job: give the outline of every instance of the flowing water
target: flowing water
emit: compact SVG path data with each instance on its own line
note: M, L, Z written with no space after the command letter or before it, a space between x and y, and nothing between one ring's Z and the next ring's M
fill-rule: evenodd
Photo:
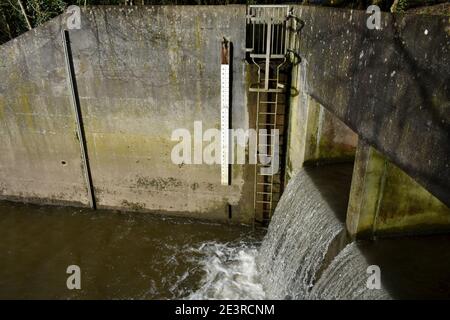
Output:
M264 298L264 293L258 279L255 261L256 249L262 238L262 234L242 226L232 226L186 219L170 218L149 214L124 213L109 211L81 209L65 207L39 206L0 202L0 298L53 299L167 299L180 298L184 299L207 298ZM68 290L66 284L67 277L66 270L69 265L78 265L81 269L81 290Z
M323 167L306 168L291 179L279 203L259 252L258 260L261 278L266 297L280 299L445 299L450 299L450 235L436 235L409 237L401 237L348 243L344 227L351 176L351 166L343 165L331 165ZM373 284L372 267L379 267L379 289L367 285Z
M354 242L345 247L333 261L317 282L308 298L311 299L325 299L329 300L346 299L360 299L369 300L392 299L384 286L374 290L367 289L367 282L368 276L367 272L368 264L361 253L359 252L357 244Z
M324 167L305 168L291 179L278 205L266 235L260 230L254 231L247 227L154 215L50 206L38 206L0 202L0 298L97 299L354 299L450 298L450 236L406 237L373 241L347 243L344 226L351 174L351 165L332 165ZM67 290L68 265L78 265L81 269L81 290ZM381 289L368 289L368 267L376 265L381 269Z
M199 289L189 295L188 299L265 299L265 294L260 281L256 262L257 246L248 242L241 242L233 244L227 243L208 242L202 244L198 247L191 250L194 252L200 254L204 257L200 263L203 270L205 270L206 274L201 281Z
M345 165L337 165L327 168L312 168L303 170L291 180L284 194L262 245L263 233L253 231L247 227L231 226L195 220L171 218L148 214L124 213L108 211L46 206L38 206L0 202L0 231L2 238L0 245L0 298L50 298L65 299L70 298L165 299L229 299L304 298L311 289L317 273L321 267L331 244L343 231L343 217L336 213L345 212L351 166ZM66 286L66 270L69 265L79 265L82 273L82 290L68 290Z
M291 179L276 209L260 251L259 262L262 281L268 297L276 299L304 299L312 287L316 276L326 259L327 254L334 241L338 241L343 234L345 217L352 169L352 165L344 164L313 168L307 168L301 171Z
M313 288L309 299L442 299L450 299L450 235L431 235L422 236L381 239L374 241L354 242L346 246L336 257ZM378 266L380 271L380 289L368 289L367 282L369 277L368 266Z

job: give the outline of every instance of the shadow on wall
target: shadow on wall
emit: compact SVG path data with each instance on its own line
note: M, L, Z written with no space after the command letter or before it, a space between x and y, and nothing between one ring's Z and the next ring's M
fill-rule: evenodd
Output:
M330 164L322 166L313 166L305 167L305 171L315 185L323 198L340 222L345 223L351 183L353 167L353 163L340 163L338 164Z
M315 32L304 32L300 47L304 60L308 62L307 82L309 87L308 93L348 125L363 138L442 201L448 204L448 180L449 171L447 166L449 153L448 135L450 119L448 118L449 98L447 87L448 79L447 38L448 20L445 16L409 15L398 15L382 14L382 32L366 29L367 14L359 11L348 12L315 7L302 10L301 18L305 20L305 30ZM328 29L329 21L333 21L336 28ZM341 35L346 35L344 41Z

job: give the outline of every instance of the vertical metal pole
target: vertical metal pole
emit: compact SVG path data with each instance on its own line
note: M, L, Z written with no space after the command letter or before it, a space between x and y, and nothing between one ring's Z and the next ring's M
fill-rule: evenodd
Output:
M89 162L87 155L87 149L80 105L73 63L69 33L67 30L62 30L62 37L64 50L64 54L66 65L68 86L69 86L71 93L71 97L77 124L77 134L80 145L80 148L82 159L85 179L87 187L89 201L91 209L96 209L95 195L94 196L92 179Z
M271 49L271 27L272 29L271 19L268 19L267 24L266 53L266 58L265 65L266 69L265 80L265 89L268 90L269 88L270 63Z

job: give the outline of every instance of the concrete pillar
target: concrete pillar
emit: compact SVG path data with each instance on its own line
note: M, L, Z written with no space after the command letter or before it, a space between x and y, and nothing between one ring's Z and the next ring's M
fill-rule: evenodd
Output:
M372 238L378 236L446 232L450 231L450 209L416 182L404 172L388 160L380 153L363 141L360 141L357 149L347 215L347 230L353 238Z
M306 136L305 158L304 160L306 164L310 163L319 164L345 162L353 162L358 139L357 135L341 121L324 107L312 98L309 98L309 105Z
M356 134L341 121L310 96L306 95L302 97L292 97L290 116L287 167L288 175L292 176L305 165L312 165L333 163L352 162L354 159L358 138Z

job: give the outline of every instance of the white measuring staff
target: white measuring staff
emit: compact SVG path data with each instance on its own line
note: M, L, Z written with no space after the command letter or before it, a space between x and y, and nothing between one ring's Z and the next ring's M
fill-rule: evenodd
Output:
M230 76L229 53L229 44L225 39L222 43L222 50L221 73L221 185L229 185L229 112L230 106L229 102L230 98Z

